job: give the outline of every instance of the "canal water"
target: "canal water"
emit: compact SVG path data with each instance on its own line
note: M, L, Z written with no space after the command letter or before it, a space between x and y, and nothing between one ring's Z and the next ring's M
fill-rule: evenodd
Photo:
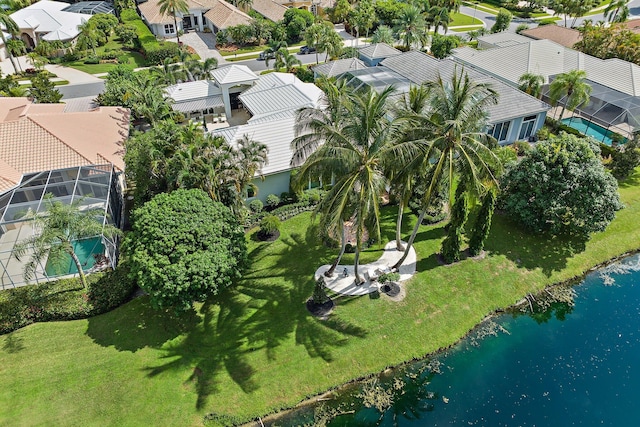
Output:
M273 422L272 426L311 425L348 426L559 426L640 426L640 258L635 256L588 275L580 286L574 287L573 302L554 302L548 309L532 314L504 314L486 322L452 349L433 358L415 363L339 391L334 398L290 413Z

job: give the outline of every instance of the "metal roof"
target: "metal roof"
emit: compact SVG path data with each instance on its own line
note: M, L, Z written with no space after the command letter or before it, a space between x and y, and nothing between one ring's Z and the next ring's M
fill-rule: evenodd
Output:
M104 13L115 14L114 5L112 2L104 1L80 1L82 2L75 3L64 9L62 11L70 12L88 14L94 15Z
M379 92L392 85L398 92L408 92L411 85L411 81L388 67L381 66L371 67L358 70L349 71L342 76L347 80L347 84L357 89L367 85Z
M172 104L172 110L185 113L190 112L201 111L206 110L212 108L224 107L224 104L222 96L211 96L213 97L202 98L194 100L177 103Z
M258 76L245 65L241 65L233 64L234 65L225 66L211 71L211 75L215 81L221 84L234 84L249 83L258 80Z
M367 68L367 66L364 62L357 58L344 58L346 59L341 59L314 66L312 69L315 73L328 77L334 77L349 71Z
M165 91L170 98L171 98L177 103L213 96L220 95L222 92L215 82L206 80L199 80L197 81L180 83L166 87Z

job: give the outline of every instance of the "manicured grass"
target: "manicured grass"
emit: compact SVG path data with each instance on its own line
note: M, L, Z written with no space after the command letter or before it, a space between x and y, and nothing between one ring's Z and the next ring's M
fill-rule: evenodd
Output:
M259 46L247 46L243 47L231 52L229 51L224 51L220 50L219 52L223 57L232 56L239 54L253 53L254 52L258 54L262 52L268 48L267 44ZM289 51L297 51L300 47L304 45L304 42L301 42L287 46Z
M318 265L330 261L336 252L319 245L316 226L310 226L310 214L303 214L283 223L280 239L272 243L258 242L248 236L252 266L239 286L219 297L217 304L200 305L198 314L179 319L150 309L147 298L140 298L112 312L88 320L36 324L0 338L0 425L201 425L203 414L214 412L244 419L296 404L299 400L344 382L429 353L453 343L493 310L513 304L527 293L541 290L544 286L576 277L595 265L640 246L640 173L636 173L620 190L625 207L605 232L596 234L585 244L575 241L525 234L505 217L496 216L487 246L488 256L481 260L466 259L452 266L440 266L436 257L443 234L443 225L421 228L416 245L419 257L416 277L407 284L407 299L398 303L382 298L340 298L336 309L327 322L310 318L303 304L313 290L312 274ZM383 242L394 237L395 207L383 209ZM363 253L363 263L379 257L379 246ZM408 235L411 220L405 222L404 235Z
M474 20L473 16L468 15L460 13L454 13L452 16L453 20L449 25L449 27L464 26L482 26L483 22L476 18Z
M128 68L132 69L146 66L146 62L143 56L139 52L124 50L124 46L122 44L115 36L111 36L106 44L95 49L98 56L104 53L108 50L123 50L123 55L127 57L127 63L123 64ZM108 63L98 64L85 64L82 60L70 62L60 64L66 66L91 74L107 73L117 67L119 64ZM90 56L88 52L86 56Z

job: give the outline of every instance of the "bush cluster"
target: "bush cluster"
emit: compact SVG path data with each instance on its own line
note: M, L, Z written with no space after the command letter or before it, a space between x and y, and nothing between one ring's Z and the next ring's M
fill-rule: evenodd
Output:
M148 65L158 65L166 58L171 58L176 56L179 51L179 47L176 43L168 42L159 42L154 35L140 17L134 9L126 9L121 12L121 20L126 24L135 27L136 31L137 37L134 41L134 46L144 54L147 61Z
M279 200L284 204L272 210L268 213L277 217L280 221L284 221L294 216L303 212L313 210L324 194L324 190L312 189L296 195L297 201L294 200L290 193L282 193ZM245 229L250 229L259 225L261 220L268 214L261 210L257 212L253 210L250 203L251 213L244 220L244 225Z
M25 286L0 292L0 334L4 334L36 322L70 320L85 318L104 313L122 304L129 299L135 287L134 283L127 278L127 267L119 267L114 271L95 273L87 276L88 289L84 289L78 278L62 279L41 284Z

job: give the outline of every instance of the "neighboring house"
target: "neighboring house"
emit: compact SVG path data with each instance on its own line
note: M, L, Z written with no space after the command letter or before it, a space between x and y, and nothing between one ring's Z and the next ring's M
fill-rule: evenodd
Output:
M214 32L241 24L251 24L252 18L225 0L186 0L189 10L187 14L178 13L176 21L179 28L175 28L173 16L161 14L159 0L149 0L137 5L142 18L149 26L152 32L158 37L175 37L177 32L191 30L202 31L206 28Z
M365 68L367 68L367 66L364 62L357 58L347 58L331 61L311 67L314 73L314 80L322 76L327 77L335 77L349 71L353 71Z
M549 40L569 48L573 47L582 38L580 32L576 29L552 24L535 27L531 29L523 30L520 34L529 38L537 40Z
M288 8L273 0L253 0L251 7L253 10L257 12L264 17L274 22L277 22L284 19L284 14Z
M288 8L295 8L307 10L311 12L315 15L322 14L324 9L332 7L335 5L335 0L275 0L280 4Z
M289 191L292 153L290 145L295 136L296 113L300 108L309 107L319 107L324 92L312 83L304 83L292 74L284 73L270 73L260 76L258 81L251 87L240 94L239 99L250 116L246 122L238 125L215 130L210 134L223 137L232 144L246 136L267 146L268 150L268 164L264 166L261 172L264 179L256 178L254 182L258 188L258 194L248 194L250 199L257 198L264 201L269 194L279 194Z
M545 103L512 87L493 77L470 68L465 68L466 72L473 81L479 83L488 83L499 95L498 104L487 109L488 118L490 126L487 132L493 135L500 144L509 144L519 140L527 140L532 136L543 126L546 114L550 107ZM355 86L367 84L380 91L389 86L394 86L399 93L406 93L412 85L419 85L429 81L434 81L439 75L445 82L449 81L456 67L460 69L464 67L450 59L439 60L419 51L411 51L398 55L394 55L383 60L379 66L361 70L351 71L346 73L350 85Z
M12 253L15 244L23 240L34 232L29 216L47 210L43 197L51 193L55 199L66 204L83 197L82 208L95 208L102 212L102 221L121 225L124 162L122 157L124 140L128 137L129 123L129 111L119 107L100 107L94 111L80 113L64 112L65 104L33 104L26 98L0 98L0 290L26 284L22 276L24 264L29 257L25 255L20 261ZM116 264L117 243L101 236L77 242L82 263L89 269L96 263ZM53 276L74 274L73 265L64 271L54 271L47 264L39 266L35 281L47 280Z
M383 59L398 55L402 53L401 51L392 47L387 44L383 43L376 43L359 49L358 52L359 57L366 65L371 66L375 66L379 64Z
M521 35L504 31L492 34L488 34L477 38L478 42L478 49L489 49L493 48L509 46L528 42L530 39Z
M455 49L453 53L455 60L468 66L494 76L514 86L518 85L519 78L526 73L542 74L547 84L560 74L575 70L584 70L593 89L589 103L580 107L576 112L589 120L618 133L628 136L636 129L640 129L640 66L616 58L603 60L563 46L548 40L532 40L526 43L511 46L480 51L466 47ZM547 99L548 85L543 90L543 99ZM504 65L505 58L509 58L509 66Z
M620 24L615 24L618 25L623 25L628 29L637 34L639 34L640 32L640 19L633 19Z
M57 40L64 41L73 41L79 34L78 26L89 20L92 15L89 14L69 12L65 10L71 6L67 3L47 0L41 0L15 12L10 15L19 27L20 37L25 43L28 48L33 48L42 40L53 41Z

